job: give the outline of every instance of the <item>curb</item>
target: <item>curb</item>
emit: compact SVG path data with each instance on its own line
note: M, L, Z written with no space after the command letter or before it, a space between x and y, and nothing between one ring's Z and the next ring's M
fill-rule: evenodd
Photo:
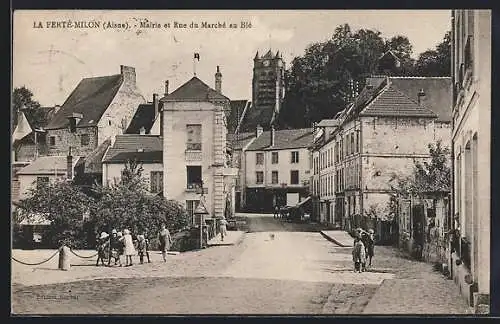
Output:
M231 243L220 243L212 244L208 244L207 243L208 247L221 246L231 246L240 244L243 240L244 237L246 233L244 231L240 236L235 242Z
M323 232L325 231L320 231L320 233L324 238L333 243L341 247L352 247L352 245L346 245L342 244L325 233Z

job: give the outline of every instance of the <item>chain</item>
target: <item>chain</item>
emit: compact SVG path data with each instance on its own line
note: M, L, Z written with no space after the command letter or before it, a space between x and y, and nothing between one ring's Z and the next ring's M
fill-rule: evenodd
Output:
M77 254L74 250L70 249L71 252L76 256L80 258L87 259L93 258L99 254L97 253L96 253L90 256L82 256Z
M47 259L41 262L35 263L29 263L21 261L17 259L12 256L11 258L15 261L24 265L32 266L39 265L40 265L47 262L53 258L56 255L60 252L61 248L59 248L54 254Z

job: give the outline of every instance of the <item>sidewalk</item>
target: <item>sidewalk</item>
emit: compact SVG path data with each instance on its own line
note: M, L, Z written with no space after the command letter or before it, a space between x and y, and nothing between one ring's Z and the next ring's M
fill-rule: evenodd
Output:
M221 236L220 233L218 234L212 239L208 241L208 246L228 246L238 244L242 240L245 233L246 232L240 231L227 231L227 235L224 239L224 241L221 240Z
M341 230L323 230L325 231L320 231L321 235L324 237L328 240L342 247L352 247L354 239L346 232Z

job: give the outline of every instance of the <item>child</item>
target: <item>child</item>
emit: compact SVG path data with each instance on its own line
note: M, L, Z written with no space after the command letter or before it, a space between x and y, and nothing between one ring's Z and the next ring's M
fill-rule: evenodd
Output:
M146 252L146 243L145 239L143 235L138 235L137 238L138 240L137 245L137 249L139 257L140 264L143 264L144 262L144 255Z
M355 273L357 272L361 273L364 269L365 265L365 248L363 243L359 237L356 237L352 253L353 255L353 260L355 269Z
M119 250L121 243L119 240L118 234L116 230L117 229L113 229L111 238L110 239L110 250L108 265L109 267L111 264L111 260L114 259L114 265L120 264L121 265Z
M134 246L133 239L128 229L126 229L125 228L123 237L124 245L124 251L126 258L126 265L124 266L132 266L133 264L132 257L136 252Z
M144 233L143 235L145 242L145 253L149 264L150 262L151 264L149 253L149 239L147 237L147 233Z
M98 256L96 264L96 266L99 266L99 260L103 266L105 266L106 252L108 251L109 247L109 238L108 240L109 235L105 232L102 232L98 240Z

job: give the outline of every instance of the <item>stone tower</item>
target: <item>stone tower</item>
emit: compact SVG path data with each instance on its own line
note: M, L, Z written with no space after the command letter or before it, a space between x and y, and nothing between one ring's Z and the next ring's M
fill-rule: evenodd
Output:
M273 110L273 118L275 118L280 111L284 95L284 79L285 63L278 50L275 55L269 50L266 54L260 57L257 51L254 61L252 92L252 98L253 108L256 110Z

